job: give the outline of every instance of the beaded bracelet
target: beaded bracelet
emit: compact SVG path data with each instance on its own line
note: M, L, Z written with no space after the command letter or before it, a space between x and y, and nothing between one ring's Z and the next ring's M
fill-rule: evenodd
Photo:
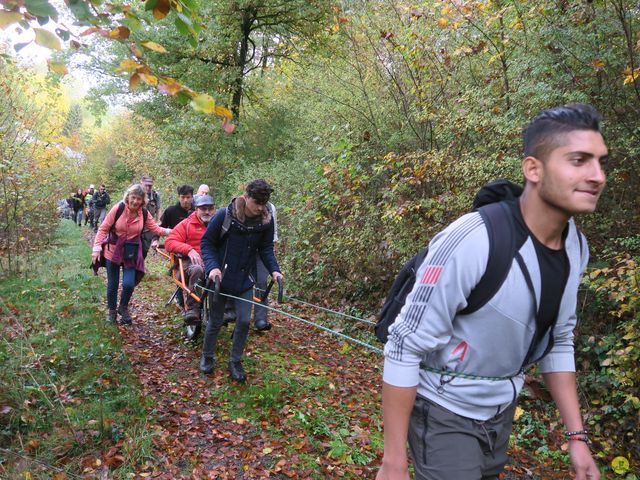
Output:
M566 431L565 436L570 437L572 437L576 435L588 435L588 430L584 429L579 431L573 431L567 432Z
M589 438L585 436L585 437L572 436L568 438L571 441L581 441L586 443L590 443L589 440Z

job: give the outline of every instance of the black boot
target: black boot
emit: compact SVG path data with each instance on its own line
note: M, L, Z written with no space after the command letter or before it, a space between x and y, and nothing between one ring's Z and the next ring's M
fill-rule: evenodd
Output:
M123 325L131 325L132 323L132 319L129 312L128 307L129 306L124 306L120 305L118 309L118 313L119 313L121 317L121 322L119 322Z
M229 370L231 378L236 381L241 382L246 382L246 374L243 368L241 360L236 362L230 361L228 365Z
M270 322L266 319L258 319L254 321L254 326L256 331L266 331L270 330L272 326Z
M107 315L106 319L108 323L110 323L115 324L117 319L117 313L115 309L109 309Z
M213 357L206 357L202 354L200 361L199 367L200 371L204 374L209 374L213 372L215 364L215 361Z

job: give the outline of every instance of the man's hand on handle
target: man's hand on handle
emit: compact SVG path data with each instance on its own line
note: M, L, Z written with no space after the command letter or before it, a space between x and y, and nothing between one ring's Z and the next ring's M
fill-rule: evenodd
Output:
M275 271L276 272L272 272L271 275L274 281L275 282L277 283L280 278L284 281L284 277L282 273Z
M216 268L209 272L209 274L208 278L213 282L215 282L215 280L216 276L220 278L221 280L222 276L222 273L220 269Z

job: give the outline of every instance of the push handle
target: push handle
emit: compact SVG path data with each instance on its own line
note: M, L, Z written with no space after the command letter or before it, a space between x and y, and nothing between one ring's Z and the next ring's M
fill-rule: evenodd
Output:
M278 304L282 304L283 302L284 281L283 277L278 277L277 281L278 283Z

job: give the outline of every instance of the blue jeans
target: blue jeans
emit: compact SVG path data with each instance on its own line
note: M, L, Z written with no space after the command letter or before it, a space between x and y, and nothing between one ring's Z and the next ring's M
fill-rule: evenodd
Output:
M83 217L83 210L81 209L77 211L74 211L74 222L78 224L79 225L81 225Z
M107 259L106 261L107 281L107 302L109 310L115 310L117 306L117 298L118 288L120 281L120 271L122 267L123 271L122 286L122 292L120 302L121 307L127 307L135 287L136 273L135 268L126 268L114 263Z

